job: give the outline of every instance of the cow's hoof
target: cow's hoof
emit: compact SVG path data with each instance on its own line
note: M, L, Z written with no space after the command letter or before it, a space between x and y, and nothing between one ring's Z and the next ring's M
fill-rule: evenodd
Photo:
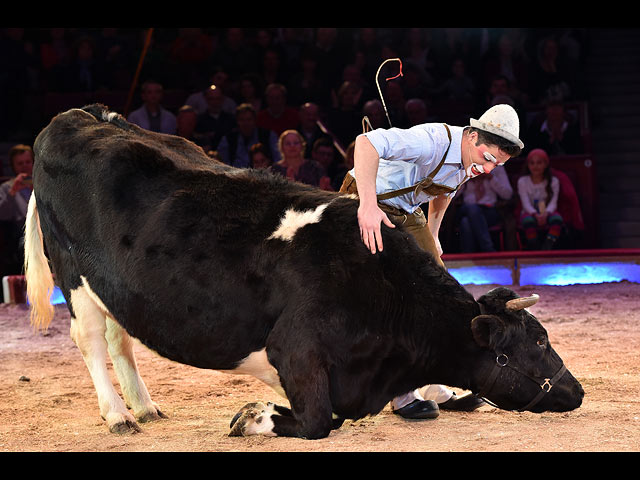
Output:
M148 411L136 416L137 421L141 423L146 423L159 420L169 418L164 414L160 410L156 408L157 409Z
M260 434L274 436L273 429L273 422L270 418L274 412L274 404L270 402L266 404L259 402L246 404L233 418L230 424L231 431L228 436L246 436Z
M142 432L141 428L138 425L133 416L128 413L126 414L118 414L114 413L112 414L108 414L105 419L107 423L110 432L118 434L137 433Z
M109 426L109 431L112 433L118 434L139 433L143 431L141 429L136 422L130 420L126 420Z

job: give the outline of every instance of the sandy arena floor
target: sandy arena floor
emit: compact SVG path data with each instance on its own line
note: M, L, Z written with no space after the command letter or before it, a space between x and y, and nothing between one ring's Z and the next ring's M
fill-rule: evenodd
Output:
M640 452L640 284L621 283L559 287L515 287L520 296L538 293L542 299L531 310L547 328L552 344L586 392L582 407L572 412L536 414L501 411L488 406L471 413L442 412L436 420L408 421L392 414L388 405L379 415L354 422L349 421L327 438L313 441L287 438L253 437L241 438L228 436L230 418L247 402L258 400L283 402L271 389L253 378L197 369L165 360L138 343L136 348L139 367L153 398L169 418L141 425L143 433L119 435L109 433L99 414L94 388L79 351L69 337L69 314L64 306L58 308L47 335L32 333L26 308L19 305L0 304L0 452L401 452ZM492 287L486 286L468 286L476 298Z

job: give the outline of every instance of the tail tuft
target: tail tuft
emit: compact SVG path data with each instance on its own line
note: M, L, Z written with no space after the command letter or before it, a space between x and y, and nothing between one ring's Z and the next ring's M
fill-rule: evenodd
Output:
M35 193L32 193L29 203L25 226L25 239L24 246L25 250L24 261L25 275L27 290L27 298L31 305L30 321L32 326L37 329L47 329L54 315L54 308L50 301L51 296L54 290L54 283L48 260L45 255L41 229L36 204Z

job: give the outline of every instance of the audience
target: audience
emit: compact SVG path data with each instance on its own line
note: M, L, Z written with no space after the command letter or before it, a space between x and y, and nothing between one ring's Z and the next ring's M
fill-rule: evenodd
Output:
M352 162L348 147L362 130L365 115L373 128L408 127L432 121L445 121L457 108L449 108L452 99L463 100L482 110L497 102L512 104L521 117L521 126L527 129L527 149L543 149L550 156L585 152L576 116L567 112L567 99L581 99L575 79L583 65L583 51L572 29L477 29L470 33L462 29L219 28L155 29L140 74L142 104L127 117L131 122L152 131L179 135L201 146L212 157L239 168L267 168L306 183L337 191ZM24 106L29 93L97 92L104 89L128 91L148 29L78 29L72 28L6 29L0 34L0 64L10 67L1 79L0 107L11 114L0 123L0 135L12 135L30 114ZM383 107L374 77L383 60L401 58L380 70L378 79L387 112ZM529 122L531 108L544 107L543 115ZM283 157L281 151L300 149L291 144L298 139L303 150Z

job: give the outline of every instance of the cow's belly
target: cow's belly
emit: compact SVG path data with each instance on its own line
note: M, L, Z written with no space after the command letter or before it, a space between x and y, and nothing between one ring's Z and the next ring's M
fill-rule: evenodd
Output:
M253 353L263 349L270 322L265 314L250 305L244 305L240 308L234 308L238 299L217 299L208 303L201 303L197 309L191 307L193 301L180 301L180 295L163 298L143 298L114 285L107 288L97 286L99 282L92 283L85 277L81 277L83 286L101 309L121 325L130 335L161 356L177 362L200 368L223 370L236 370ZM112 293L120 291L120 298ZM248 362L255 366L257 362Z

